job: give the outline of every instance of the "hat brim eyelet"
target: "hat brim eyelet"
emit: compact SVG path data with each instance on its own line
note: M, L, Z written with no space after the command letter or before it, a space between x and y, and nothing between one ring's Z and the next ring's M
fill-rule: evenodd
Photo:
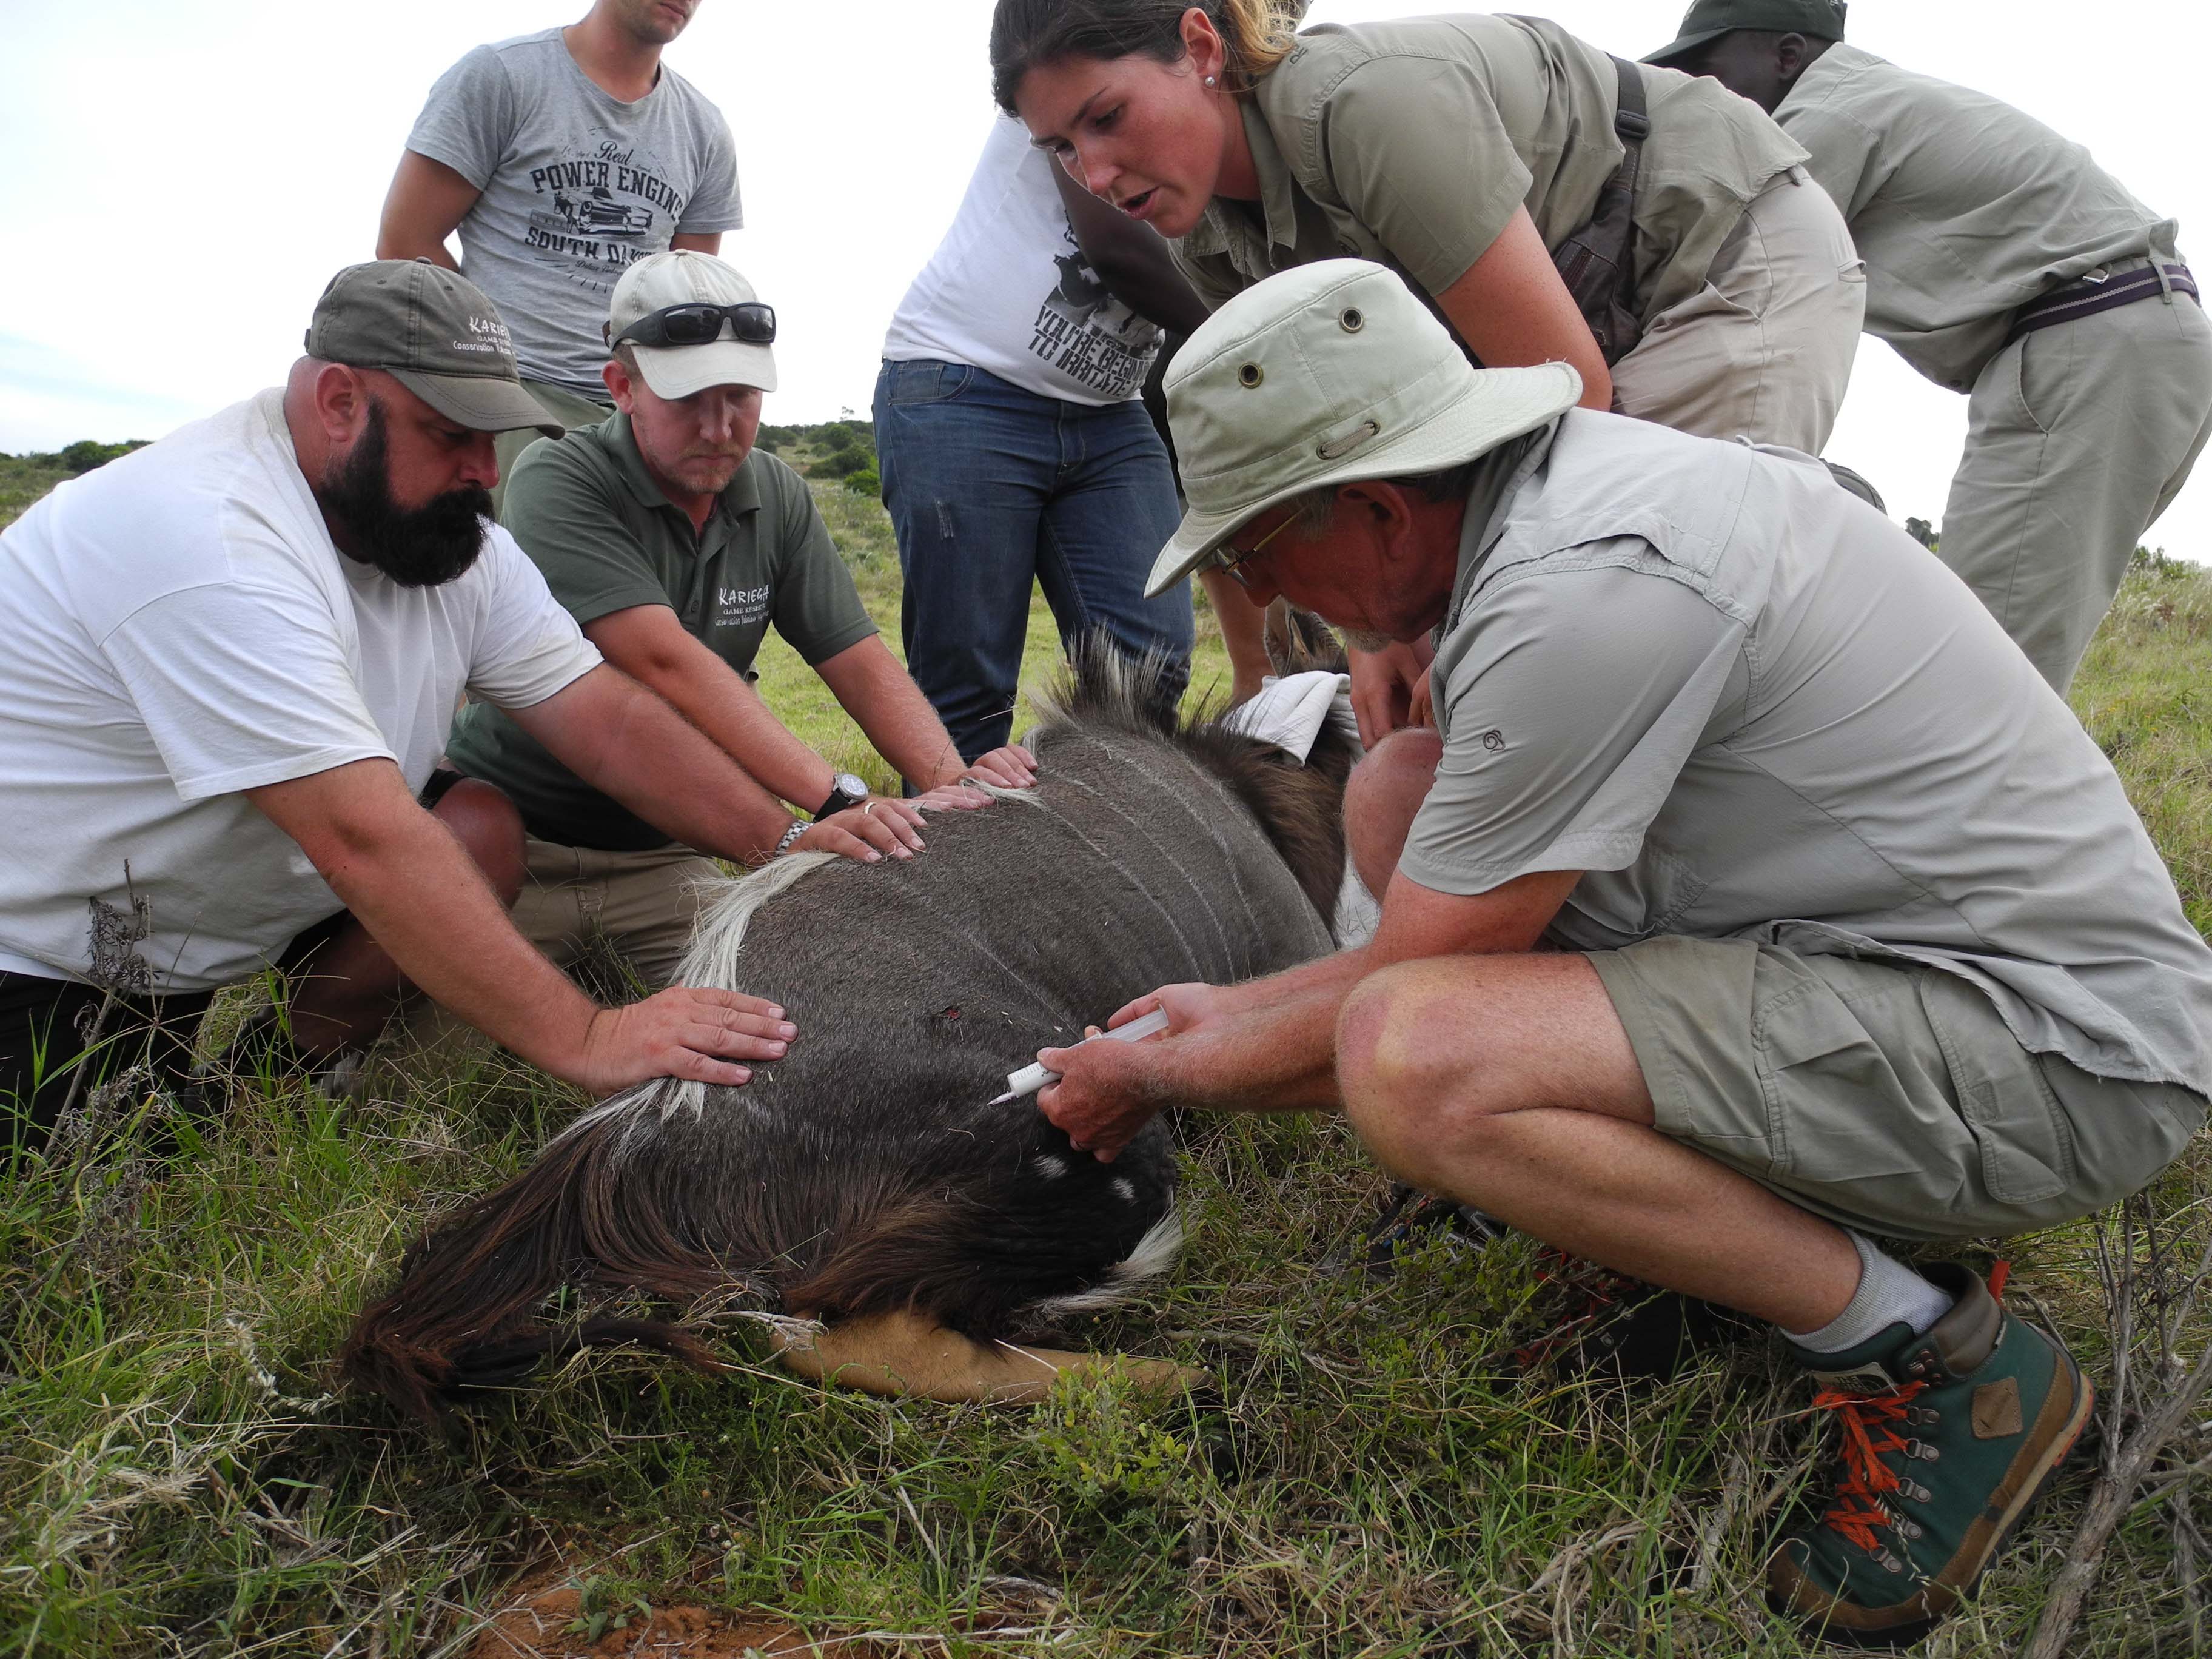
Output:
M1238 379L1241 385L1249 389L1259 386L1264 380L1264 371L1259 364L1249 362L1241 367L1238 372Z

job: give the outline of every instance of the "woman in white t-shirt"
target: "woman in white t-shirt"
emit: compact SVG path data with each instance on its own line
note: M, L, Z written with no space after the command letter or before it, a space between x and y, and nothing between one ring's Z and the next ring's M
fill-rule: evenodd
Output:
M1180 520L1172 468L1139 396L1160 346L1160 330L1112 294L1077 241L1047 155L1032 147L1018 121L996 120L951 228L901 303L890 328L872 411L884 500L895 523L904 580L902 630L908 669L947 727L964 762L1009 740L1032 580L1040 582L1067 645L1095 634L1132 658L1158 652L1169 662L1164 685L1177 694L1187 678L1194 620L1187 583L1149 601L1142 596L1146 574Z

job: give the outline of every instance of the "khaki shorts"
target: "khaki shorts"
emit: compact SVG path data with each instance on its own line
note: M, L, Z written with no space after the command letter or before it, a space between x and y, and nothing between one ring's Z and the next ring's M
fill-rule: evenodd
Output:
M1656 1127L1811 1212L1861 1231L1918 1241L2017 1234L2094 1212L2142 1188L2178 1155L2206 1117L2207 1101L2184 1087L2096 1078L2058 1056L2031 1054L2013 1038L1993 1003L1967 982L1937 969L1793 953L1750 941L1661 938L1589 957L1622 1020L1656 1107Z
M697 884L725 875L720 865L680 845L647 852L616 852L558 845L532 838L526 842L527 878L511 914L516 930L557 965L568 969L591 951L595 939L603 939L635 971L646 992L656 992L667 986L690 945L700 907Z

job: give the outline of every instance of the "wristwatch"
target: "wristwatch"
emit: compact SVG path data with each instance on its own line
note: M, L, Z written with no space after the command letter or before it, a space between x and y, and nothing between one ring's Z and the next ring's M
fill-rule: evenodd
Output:
M806 821L794 818L771 853L770 857L780 857L791 848L805 833L810 826Z
M817 823L833 814L860 805L869 798L871 790L864 780L852 774L841 772L834 775L832 789L827 799L812 815Z

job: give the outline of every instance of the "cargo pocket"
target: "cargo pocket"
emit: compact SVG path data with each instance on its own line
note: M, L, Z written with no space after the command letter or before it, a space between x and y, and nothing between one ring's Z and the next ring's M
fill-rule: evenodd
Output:
M1836 1186L1840 1188L1920 1175L1926 1158L1913 1127L1888 1109L1901 1093L1894 1066L1850 1006L1825 980L1798 966L1802 983L1759 1006L1753 1028L1757 1066L1766 1102L1775 1178L1796 1185ZM1773 958L1762 958L1763 972Z
M1964 1120L1978 1145L1984 1184L1991 1197L2006 1205L2034 1205L2069 1191L2076 1184L2077 1167L2070 1127L2039 1062L2011 1037L1996 1008L1979 992L1943 973L1925 974L1919 987L1928 1019L1944 1052Z

